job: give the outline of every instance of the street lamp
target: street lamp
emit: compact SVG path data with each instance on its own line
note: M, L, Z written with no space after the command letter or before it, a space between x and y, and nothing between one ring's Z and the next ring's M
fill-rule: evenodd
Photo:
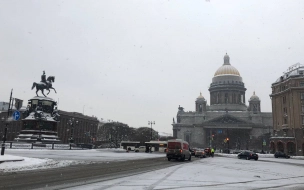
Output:
M73 118L71 118L68 122L67 124L70 125L71 129L69 141L70 143L74 143L74 124L78 125L78 121L74 121L76 120Z
M148 121L148 125L151 125L151 135L150 140L152 140L152 125L155 125L155 121L151 122L153 121Z

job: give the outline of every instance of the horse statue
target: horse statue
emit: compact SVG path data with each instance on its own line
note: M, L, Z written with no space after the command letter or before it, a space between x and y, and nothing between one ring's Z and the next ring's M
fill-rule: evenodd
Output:
M57 93L55 89L55 88L52 87L52 82L56 81L55 80L55 77L53 76L49 76L46 81L44 84L44 82L40 82L38 83L34 82L32 88L33 90L36 86L36 95L38 96L38 95L37 91L38 93L39 89L46 98L46 95L44 93L44 89L48 90L47 96L49 93L50 93L50 89L52 89L56 92L54 93Z

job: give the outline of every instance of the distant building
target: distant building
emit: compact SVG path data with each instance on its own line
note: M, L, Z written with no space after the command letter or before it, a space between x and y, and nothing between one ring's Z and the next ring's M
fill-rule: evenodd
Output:
M183 107L179 107L177 112L176 123L173 118L173 137L188 141L192 147L204 147L211 146L220 149L254 149L256 150L267 149L270 135L270 128L272 125L272 114L269 112L261 112L261 100L253 91L253 95L249 98L249 106L246 105L246 99L245 97L246 89L241 76L238 70L230 64L230 57L226 54L224 57L224 63L215 73L209 88L210 94L210 107L207 103L207 101L200 93L195 102L195 111L186 112Z
M292 66L281 76L272 84L272 93L270 96L272 100L273 128L273 135L271 138L271 147L272 151L280 151L294 155L304 155L304 65L296 64Z
M7 102L0 102L0 111L7 111L9 106L9 103Z
M68 112L60 110L59 113L61 118L59 123L58 124L57 128L59 137L63 143L68 143L71 136L73 136L74 142L75 143L93 143L96 141L97 133L98 126L99 122L97 118L84 115L80 113L74 112ZM72 131L72 126L69 122L69 120L73 118L74 118L73 130ZM73 134L70 133L73 132Z

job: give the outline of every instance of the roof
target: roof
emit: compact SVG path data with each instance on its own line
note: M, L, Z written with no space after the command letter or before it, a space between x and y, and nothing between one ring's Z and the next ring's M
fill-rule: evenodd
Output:
M201 99L205 100L204 96L203 98L201 91L200 94L197 98L197 99Z
M259 97L256 95L255 96L255 91L254 91L252 96L250 97L249 101L260 101Z
M276 80L275 83L282 81L288 78L299 76L300 76L304 77L304 65L299 63L298 63L296 64L295 64L289 67L287 71L283 73L283 75Z
M224 64L219 68L217 70L214 75L216 78L216 76L225 75L231 75L240 76L240 74L238 70L230 64L230 58L227 54L226 52L226 55L224 57Z

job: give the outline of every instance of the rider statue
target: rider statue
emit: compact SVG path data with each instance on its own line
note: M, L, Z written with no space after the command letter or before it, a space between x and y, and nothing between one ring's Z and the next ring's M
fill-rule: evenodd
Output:
M43 74L41 76L41 82L45 84L47 87L46 74L45 76L45 71L43 71Z

